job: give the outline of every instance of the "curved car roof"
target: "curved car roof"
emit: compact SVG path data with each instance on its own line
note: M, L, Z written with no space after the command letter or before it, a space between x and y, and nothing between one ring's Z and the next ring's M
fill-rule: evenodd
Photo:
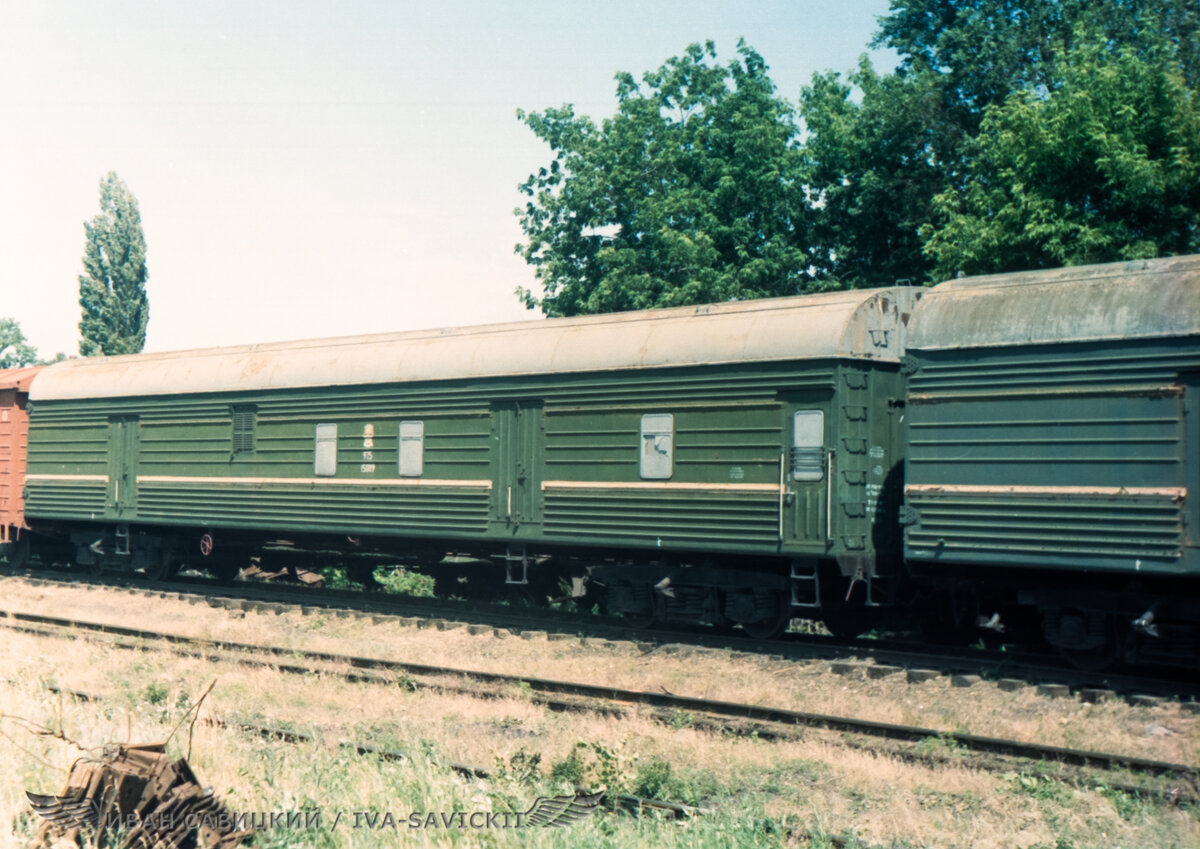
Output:
M916 308L907 346L912 351L1180 336L1200 334L1200 255L966 278L945 282L928 290Z
M46 400L250 391L283 388L370 384L636 369L760 361L780 361L819 358L850 358L895 362L903 355L906 325L920 290L895 288L853 291L594 316L237 347L70 360L46 368L31 387L31 400Z
M0 389L15 389L19 392L27 391L34 377L42 370L43 366L26 366L0 370Z

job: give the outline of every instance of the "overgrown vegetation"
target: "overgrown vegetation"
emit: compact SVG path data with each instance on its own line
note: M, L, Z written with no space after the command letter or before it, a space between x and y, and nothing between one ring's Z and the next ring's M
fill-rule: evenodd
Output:
M372 574L374 583L389 592L417 597L430 597L434 595L435 578L429 574L409 569L403 566L377 567ZM354 572L344 567L321 567L320 572L325 580L325 586L331 589L345 589L360 590L364 588L364 583L353 578Z
M434 596L435 578L426 573L411 570L401 566L395 567L382 567L375 570L374 578L383 588L390 592L417 597L430 597Z

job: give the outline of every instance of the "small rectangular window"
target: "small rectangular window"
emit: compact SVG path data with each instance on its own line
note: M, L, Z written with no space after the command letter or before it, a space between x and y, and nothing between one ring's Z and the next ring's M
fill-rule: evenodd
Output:
M423 455L424 425L423 421L401 421L399 431L400 446L399 451L399 474L404 477L420 477L423 473Z
M801 410L794 413L794 427L792 457L792 476L794 481L820 481L824 475L824 413L820 410Z
M673 414L644 414L641 419L641 436L640 475L642 479L657 480L669 479L673 472Z
M235 407L231 409L232 423L232 453L235 457L253 453L255 449L256 408L251 407Z
M337 424L316 424L316 431L314 471L315 476L335 476L337 471Z

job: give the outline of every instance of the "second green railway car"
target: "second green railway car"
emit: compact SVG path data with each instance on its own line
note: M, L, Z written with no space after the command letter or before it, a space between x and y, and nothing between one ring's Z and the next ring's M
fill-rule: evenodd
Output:
M985 586L1015 588L1026 605L1038 609L1046 640L1077 657L1196 655L1195 626L1200 616L1194 590L1200 571L1200 397L1200 256L954 280L931 289L919 304L908 341L907 460L905 487L906 560L920 574L954 581L974 593Z

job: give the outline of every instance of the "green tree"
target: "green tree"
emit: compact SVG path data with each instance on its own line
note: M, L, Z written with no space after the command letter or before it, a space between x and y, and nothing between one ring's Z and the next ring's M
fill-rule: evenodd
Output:
M946 188L956 154L954 144L937 131L942 92L940 80L933 74L906 77L877 74L864 56L857 70L844 79L837 73L818 74L800 96L807 136L803 151L805 180L814 206L809 234L813 268L818 277L830 284L855 287L892 285L898 278L924 279L932 263L924 254L920 228L933 218L932 198Z
M31 365L37 362L37 349L28 343L17 321L11 318L0 318L0 369L5 369Z
M1073 41L1077 46L1057 57L1043 87L1014 90L1002 103L987 107L979 135L967 146L967 179L962 189L952 188L936 197L937 221L924 227L927 254L936 261L936 276L1103 262L1200 251L1200 94L1186 82L1186 70L1174 45L1164 37L1114 49L1107 32L1092 30L1089 38L1081 24Z
M144 346L149 309L145 286L147 278L146 248L137 201L115 173L111 171L100 183L100 214L85 223L86 242L83 260L84 272L79 278L82 319L79 325L81 336L80 351L84 356L138 353Z
M1123 68L1152 67L1172 76L1169 87L1185 112L1192 109L1200 75L1200 4L1186 0L894 0L873 44L895 49L902 59L896 73L880 75L864 59L855 73L817 75L800 96L805 130L805 179L816 202L812 231L813 266L820 276L851 285L884 285L899 277L934 278L960 270L1015 270L1069 259L1049 241L1074 238L1044 217L1078 216L1079 190L1049 206L1039 199L1060 196L1064 183L1091 182L1086 203L1104 205L1105 239L1111 246L1130 238L1125 254L1172 253L1182 242L1144 224L1125 190L1112 183L1109 190L1126 198L1106 197L1093 178L1068 172L1089 155L1106 156L1105 143L1089 147L1064 131L1116 127L1112 120L1090 120L1080 77L1063 73L1066 66L1121 60ZM1143 105L1137 98L1153 92L1111 85L1107 94L1094 93L1093 107L1127 115L1133 109L1146 125L1161 123L1158 132L1125 119L1122 144L1146 143L1146 162L1162 160L1151 136L1171 125L1176 139L1186 132L1187 118L1148 113L1168 106L1153 97ZM1025 245L1006 253L1003 245L1015 232L988 218L1005 210L994 193L1004 191L1003 180L1020 176L1020 187L1011 187L1035 205L1026 214L1043 222L1022 232L1022 240L1046 240L1044 250ZM1187 206L1187 169L1165 180L1161 200ZM956 213L976 215L971 227L965 218L939 239L938 235ZM1080 262L1119 255L1090 249L1077 253ZM1164 221L1168 227L1186 222L1188 216L1176 208ZM1060 128L1042 127L1040 138L1030 121L1061 121ZM1003 157L1022 160L1028 168L1006 170ZM1113 222L1124 215L1139 217L1123 231ZM1074 85L1073 109L1057 90ZM983 202L984 185L992 194Z
M805 234L806 204L793 108L776 94L763 57L741 42L737 60L720 66L712 43L692 46L638 82L628 73L617 74L617 112L599 125L575 113L570 105L517 116L551 147L554 159L520 186L529 201L515 211L527 240L515 249L534 267L545 294L517 290L527 307L560 316L794 294L811 286Z
M979 128L986 106L1001 103L1013 92L1051 84L1060 58L1075 48L1081 35L1088 43L1099 37L1111 48L1131 48L1143 55L1156 51L1164 39L1174 45L1188 86L1194 88L1200 80L1200 6L1193 0L892 0L888 16L882 18L873 45L890 47L901 55L900 76L931 72L946 77L947 105L957 111L964 129L970 134Z

